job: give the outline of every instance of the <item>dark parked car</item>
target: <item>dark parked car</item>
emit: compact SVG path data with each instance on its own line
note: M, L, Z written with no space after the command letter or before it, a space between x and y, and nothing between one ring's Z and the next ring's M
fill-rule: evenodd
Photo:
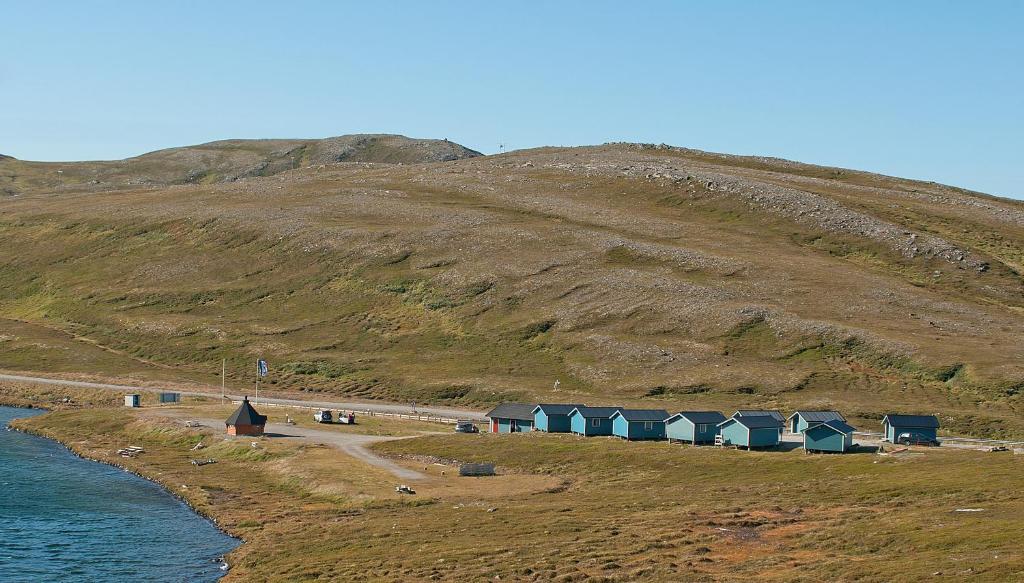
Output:
M908 433L902 433L896 438L896 443L900 445L917 445L938 446L940 445L937 440L922 436Z
M458 420L455 426L455 432L460 433L478 433L479 429L472 421L466 420Z

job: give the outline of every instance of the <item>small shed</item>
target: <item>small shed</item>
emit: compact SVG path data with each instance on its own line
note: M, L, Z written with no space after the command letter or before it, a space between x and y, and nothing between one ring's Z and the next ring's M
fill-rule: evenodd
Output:
M181 400L181 394L177 392L160 392L158 396L158 401L163 404L164 403L179 403Z
M779 445L782 430L784 425L783 421L769 415L753 416L748 415L744 416L735 416L723 422L718 425L721 445L751 448L760 447L774 447Z
M136 408L140 407L141 398L139 394L129 394L124 396L124 406L131 408Z
M666 421L666 437L671 441L687 441L693 444L704 443L713 443L718 433L718 425L727 419L722 413L715 411L684 411L669 417Z
M572 433L587 436L612 436L612 423L611 418L619 409L615 407L597 407L577 406L570 414L570 429Z
M618 409L611 417L613 435L629 440L640 440L665 439L665 421L670 416L667 411L656 409Z
M843 453L853 446L853 433L855 429L843 421L832 419L806 427L803 431L803 446L805 451L830 452Z
M505 433L528 432L533 429L534 417L533 411L537 406L536 404L514 403L501 403L485 415L489 420L490 433Z
M780 441L785 427L786 419L780 411L776 410L737 410L732 417L750 417L769 416L779 421L779 430Z
M940 425L936 415L909 415L889 413L885 415L882 421L884 433L884 439L892 443L897 443L902 435L907 435L912 441L926 441L937 442L937 431Z
M846 419L843 415L835 411L797 411L790 416L787 421L790 432L796 434L803 432L808 427L828 421L837 420L845 423Z
M259 436L264 434L267 417L258 413L245 397L239 407L226 421L226 432L228 435L247 436Z
M584 406L579 404L538 404L533 410L533 426L535 430L554 433L566 433L570 432L570 413L578 407Z

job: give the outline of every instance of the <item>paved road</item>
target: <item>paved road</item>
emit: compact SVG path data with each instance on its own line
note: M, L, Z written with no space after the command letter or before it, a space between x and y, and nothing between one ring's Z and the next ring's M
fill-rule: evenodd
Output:
M300 406L330 409L358 410L398 414L412 414L414 410L408 405L378 402L346 401L320 401L265 397L261 397L258 402L289 406ZM167 389L147 387L65 380L41 377L0 374L0 380L51 385L60 385L134 392L159 392ZM414 413L425 415L481 421L485 419L483 412L439 407L418 407ZM182 395L221 398L220 392L192 391L173 389ZM229 399L240 400L242 396L226 395Z

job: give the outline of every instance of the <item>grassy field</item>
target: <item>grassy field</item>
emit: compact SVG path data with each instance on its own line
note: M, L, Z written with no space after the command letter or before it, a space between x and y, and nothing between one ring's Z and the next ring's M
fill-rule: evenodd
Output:
M1024 532L1024 456L935 449L885 456L868 453L808 456L798 452L749 452L658 443L627 443L612 439L536 434L431 435L378 444L375 449L427 474L410 497L394 493L395 478L328 448L264 438L229 440L205 430L188 429L153 406L137 410L90 407L56 412L16 422L18 427L59 439L88 457L120 463L163 484L246 542L227 558L232 566L226 580L280 581L289 580L415 581L442 580L584 581L1011 581L1024 577L1024 556L1018 543ZM459 478L452 467L435 463L440 460L497 462L502 475L490 478ZM121 459L113 451L126 445L142 445L146 453L134 459ZM189 414L223 414L217 404L191 403ZM219 463L195 469L188 459L214 457ZM198 454L189 450L200 440L208 446ZM963 508L981 508L980 512L955 512Z
M177 180L193 158L173 151L147 157L145 184L119 181L132 166L117 166L117 181L90 183L90 162L75 170L82 182L62 187L39 178L51 167L16 167L18 193L0 204L0 369L158 382L215 383L224 358L232 391L245 391L258 355L272 362L266 390L480 407L504 400L542 400L670 408L838 408L869 431L887 411L936 413L950 433L988 437L1024 437L1021 395L1024 384L1024 289L1019 269L1024 253L1024 206L944 186L778 161L626 145L543 149L433 164L291 164L291 143L227 144L217 145L216 173L271 153L289 164L233 182Z

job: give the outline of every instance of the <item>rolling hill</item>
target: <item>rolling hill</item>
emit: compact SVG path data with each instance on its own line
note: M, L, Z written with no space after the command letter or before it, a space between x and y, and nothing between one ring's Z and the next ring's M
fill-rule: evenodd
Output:
M41 163L0 159L0 313L0 367L10 370L128 375L141 378L213 380L226 357L234 386L247 386L256 355L270 359L276 388L423 402L484 405L504 399L539 399L681 408L780 407L839 408L867 427L890 409L939 413L951 431L988 436L1023 436L1024 333L1024 204L937 184L767 158L734 156L663 146L628 144L526 150L488 157L450 142L389 136L346 136L324 140L234 140L156 152L119 162Z

